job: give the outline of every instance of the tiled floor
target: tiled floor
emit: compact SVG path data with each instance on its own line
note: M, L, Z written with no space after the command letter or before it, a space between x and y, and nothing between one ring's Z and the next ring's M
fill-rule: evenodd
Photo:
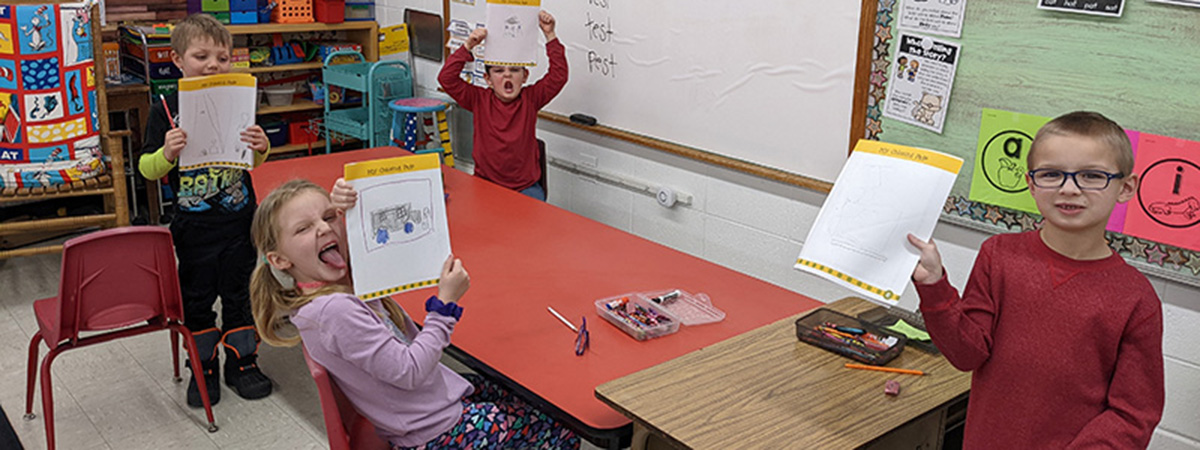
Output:
M55 426L58 448L66 450L122 449L244 449L248 450L328 448L316 391L299 348L274 348L264 344L260 350L260 366L275 382L275 390L267 399L244 401L223 384L221 402L213 408L220 431L209 434L203 409L189 408L184 401L186 383L172 383L169 334L163 331L62 353L53 364ZM57 290L60 256L56 254L0 260L0 402L26 449L42 449L46 446L39 392L35 394L34 411L39 417L33 421L23 421L27 349L36 326L31 305L34 300L54 296Z

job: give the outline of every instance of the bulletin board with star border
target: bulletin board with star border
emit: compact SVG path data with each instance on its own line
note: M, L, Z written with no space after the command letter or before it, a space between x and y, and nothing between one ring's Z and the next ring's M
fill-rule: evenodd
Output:
M70 161L95 158L100 151L97 87L93 59L93 29L89 7L84 3L65 3L61 4L32 4L0 5L0 168L13 165L36 163L55 164L71 168ZM59 173L58 182L73 182L71 173Z
M963 48L942 134L881 117L898 30L897 17L903 0L878 0L873 36L862 35L863 45L871 40L871 63L865 74L869 81L863 137L942 151L968 160L943 208L943 220L994 234L1040 228L1041 217L1022 208L999 206L972 199L971 190L981 137L985 108L1051 118L1077 109L1101 112L1132 131L1135 147L1142 143L1134 170L1145 179L1137 196L1125 206L1127 217L1120 227L1110 226L1106 236L1112 248L1145 273L1200 287L1200 253L1195 244L1200 233L1200 208L1190 190L1200 189L1200 181L1190 180L1194 172L1200 176L1200 107L1195 103L1200 87L1200 60L1183 51L1190 39L1200 37L1200 11L1162 3L1130 2L1121 18L1100 17L1040 10L1026 0L971 1L967 4L961 39L951 39Z

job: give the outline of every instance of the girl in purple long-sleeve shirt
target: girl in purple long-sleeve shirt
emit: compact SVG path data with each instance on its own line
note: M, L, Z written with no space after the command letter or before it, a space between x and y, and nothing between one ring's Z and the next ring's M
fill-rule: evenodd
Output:
M252 309L263 340L273 345L291 346L302 341L310 356L323 366L360 413L371 421L378 433L396 449L423 448L579 448L579 440L571 431L483 378L469 374L470 381L438 362L463 311L457 302L469 287L469 277L460 260L450 257L443 266L438 294L427 299L425 327L421 331L396 303L387 299L364 302L351 293L343 212L356 202L356 193L346 182L339 180L332 197L312 182L294 179L274 191L258 207L251 231L262 260L251 278Z

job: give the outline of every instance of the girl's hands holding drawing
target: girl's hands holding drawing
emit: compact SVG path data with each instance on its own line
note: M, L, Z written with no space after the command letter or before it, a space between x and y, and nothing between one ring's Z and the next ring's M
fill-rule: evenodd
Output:
M249 144L250 149L260 153L266 152L269 148L269 141L264 130L257 124L246 129L241 132L241 141Z
M332 205L340 210L345 211L355 206L357 199L357 193L349 182L346 181L342 178L338 178L330 193L330 197Z
M187 134L182 128L174 128L165 133L163 149L164 155L167 160L173 163L177 161L180 153L186 145L187 139Z
M483 42L486 37L487 33L486 28L477 28L471 32L466 41L465 45L468 50L475 49L473 48Z
M439 287L438 298L445 302L457 302L468 289L470 282L470 278L461 261L451 254L444 263L439 283Z
M923 241L910 233L907 240L920 251L920 258L912 276L914 282L922 284L932 284L937 282L943 277L943 267L940 255L932 238L927 242Z

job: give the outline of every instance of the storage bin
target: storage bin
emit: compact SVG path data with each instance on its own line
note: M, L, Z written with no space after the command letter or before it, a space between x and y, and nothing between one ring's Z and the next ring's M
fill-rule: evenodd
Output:
M887 331L864 321L824 308L819 308L795 321L797 336L801 341L860 362L873 365L883 365L900 355L907 341L905 336Z
M295 93L295 88L291 86L271 86L264 89L267 99L267 103L271 106L287 106L291 104Z
M256 12L258 7L257 0L229 0L229 10L232 12Z
M213 16L221 23L226 25L230 25L230 14L228 10L223 12L215 12L209 13Z
M345 0L314 0L314 12L315 20L324 23L340 23L344 22L345 16Z
M230 9L230 0L201 0L201 11L211 13L228 12Z
M314 128L314 123L310 120L295 120L288 123L288 139L289 143L294 145L311 143L317 141L320 136L320 132L319 128Z
M313 22L312 0L280 0L279 5L271 10L271 22L276 23L309 23Z
M263 121L260 125L268 137L271 147L279 147L288 144L289 127L287 123L281 120L275 119Z
M374 3L354 2L347 2L345 5L345 10L344 19L348 21L366 21L375 19L374 10Z
M664 336L678 331L681 325L693 326L722 321L726 316L724 312L713 306L706 294L692 294L682 290L677 289L629 293L618 296L595 301L596 313L638 341ZM648 316L657 318L653 323L648 323L643 319Z
M257 24L258 14L254 11L230 11L230 23L236 25L253 24Z

